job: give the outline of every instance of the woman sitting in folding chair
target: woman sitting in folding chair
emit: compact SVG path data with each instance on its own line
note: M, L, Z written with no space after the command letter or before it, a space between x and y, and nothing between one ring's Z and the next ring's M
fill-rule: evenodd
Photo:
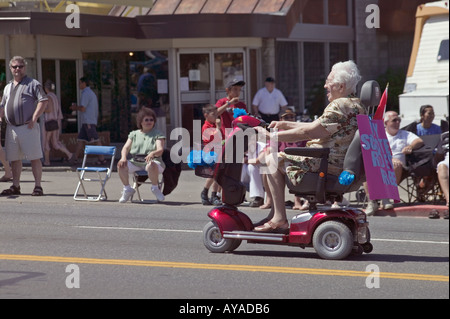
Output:
M158 201L163 201L165 198L158 186L159 175L163 173L165 166L161 157L164 151L165 137L159 130L155 128L156 124L156 115L153 110L143 107L138 113L136 119L138 130L133 131L129 134L128 139L123 148L121 154L121 158L117 164L118 174L124 186L122 194L119 203L125 203L134 195L135 191L130 185L129 180L129 174L133 173L137 171L146 170L152 185L151 189ZM130 160L126 159L129 153L133 156Z

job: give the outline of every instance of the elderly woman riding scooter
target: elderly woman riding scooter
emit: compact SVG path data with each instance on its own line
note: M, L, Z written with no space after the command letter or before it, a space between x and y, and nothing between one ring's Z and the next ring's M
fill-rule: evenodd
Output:
M268 127L274 129L272 133L262 128L257 128L258 132L266 135L275 134L280 142L291 142L303 140L310 140L305 147L320 148L330 148L328 174L339 175L342 171L345 154L358 128L356 115L365 114L365 110L359 99L355 97L357 86L361 78L357 65L352 61L347 61L334 64L324 86L327 91L328 105L321 116L312 123L298 122L274 121ZM268 185L273 197L273 205L269 216L255 225L254 231L283 233L289 231L289 224L286 217L285 198L285 173L290 179L294 185L300 183L305 173L310 172L318 172L320 159L307 157L290 155L280 152L278 156L279 160L278 169L274 174L268 175ZM278 129L283 131L277 132Z

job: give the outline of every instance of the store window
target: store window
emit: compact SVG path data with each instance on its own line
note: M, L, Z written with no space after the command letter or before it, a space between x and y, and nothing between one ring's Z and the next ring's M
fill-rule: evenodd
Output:
M208 53L197 54L196 52L191 54L184 54L180 55L180 83L181 91L206 91L210 90L211 85L210 74L210 59Z
M77 128L73 121L75 114L70 110L70 106L77 101L77 84L78 82L76 68L76 60L59 60L60 80L59 86L59 90L61 105L62 112L66 120L68 126L64 129L66 133L71 132L77 132ZM70 117L71 121L67 121Z
M91 88L97 95L99 106L98 131L109 131L111 142L125 142L130 131L136 129L135 117L138 110L143 106L152 108L157 113L158 123L165 129L165 125L170 122L169 114L168 81L168 51L154 51L129 52L91 53L83 54L83 73L90 81Z
M332 67L335 63L349 60L349 47L348 43L331 43L329 44L330 56L330 67Z
M55 93L59 98L61 105L61 110L63 115L62 126L62 133L77 133L78 131L76 116L76 112L71 111L70 108L71 104L77 102L77 84L78 80L76 74L76 60L58 60L42 59L42 78L43 84L48 80L52 81L55 85Z
M215 85L216 91L220 90L224 90L228 82L234 79L240 79L244 80L243 57L243 53L215 53L214 58L214 63Z
M299 44L298 42L277 42L276 48L277 74L277 88L281 90L287 99L289 106L295 106L297 111L303 111L299 109L301 105L300 100L300 81L299 77L300 73L299 63L300 59Z
M326 105L326 96L324 86L325 80L328 74L325 70L325 43L314 43L304 42L304 77L305 81L304 86L305 94L304 98L305 108L308 109L310 115L313 116L315 115L320 116L323 112Z

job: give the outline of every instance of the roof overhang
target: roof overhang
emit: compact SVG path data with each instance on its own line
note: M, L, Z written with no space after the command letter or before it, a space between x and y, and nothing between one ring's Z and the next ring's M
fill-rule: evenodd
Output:
M156 14L137 16L132 18L89 14L79 14L79 28L68 28L65 21L70 18L70 13L58 13L26 11L0 11L0 34L14 35L19 34L36 34L85 37L123 37L140 39L165 38L231 37L253 37L276 38L288 38L297 21L300 14L300 2L296 0L290 0L291 4L281 12L261 13L220 13L172 14Z
M129 37L133 38L137 37L140 33L135 19L109 16L97 15L80 14L80 19L79 28L71 28L66 25L66 20L70 17L68 13L29 12L28 12L0 12L0 34L16 35L19 34L38 34L64 36L69 36L86 37L90 36L121 37Z
M267 38L288 37L293 27L287 23L286 16L255 14L204 14L198 15L184 14L178 15L168 15L140 16L136 17L137 23L145 38L188 38L211 37L263 37Z

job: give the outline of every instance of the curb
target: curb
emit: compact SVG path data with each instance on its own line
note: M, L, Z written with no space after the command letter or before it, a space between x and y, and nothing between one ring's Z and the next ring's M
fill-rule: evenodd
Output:
M447 207L443 205L418 205L416 206L412 206L398 207L393 209L387 210L377 210L373 216L390 217L424 217L428 218L429 213L434 209L434 210L438 211L442 219L444 212L449 211Z

